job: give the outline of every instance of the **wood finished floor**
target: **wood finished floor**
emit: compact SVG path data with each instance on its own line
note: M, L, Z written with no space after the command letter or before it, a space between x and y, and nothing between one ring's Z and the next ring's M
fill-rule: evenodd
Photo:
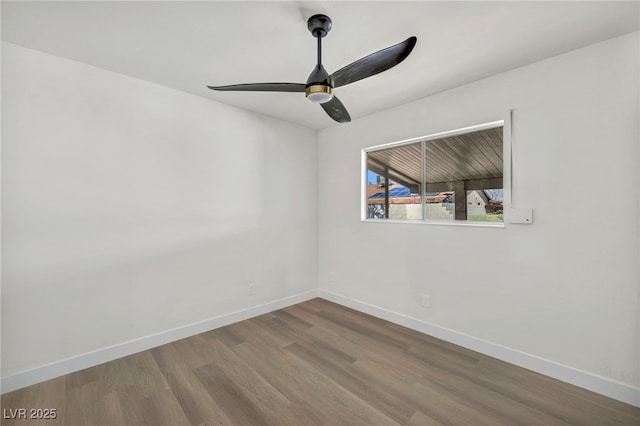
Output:
M0 403L6 416L9 409L26 408L57 408L56 420L2 420L2 425L109 425L193 425L509 425L640 425L640 409L622 403L320 299L316 299L182 340L3 395Z

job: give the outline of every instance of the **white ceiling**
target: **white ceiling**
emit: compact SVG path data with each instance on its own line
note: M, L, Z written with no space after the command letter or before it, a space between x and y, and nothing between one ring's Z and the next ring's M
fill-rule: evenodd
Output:
M415 35L419 40L412 54L400 65L382 74L335 90L354 119L606 39L639 29L639 2L440 2L420 1L352 2L330 1L300 2L220 2L216 1L118 2L77 1L67 2L2 1L2 40L71 59L317 129L336 125L318 105L311 104L301 93L279 93L213 92L205 86L255 82L304 82L315 64L316 42L306 28L306 18L315 13L325 13L333 19L333 29L323 41L323 63L330 73L359 58Z

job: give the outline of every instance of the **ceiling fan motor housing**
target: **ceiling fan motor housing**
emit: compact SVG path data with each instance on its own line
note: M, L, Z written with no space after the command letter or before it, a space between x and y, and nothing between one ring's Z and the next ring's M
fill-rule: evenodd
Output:
M311 73L306 82L305 95L309 100L315 103L324 103L330 101L333 96L333 88L326 70L321 64L318 64Z

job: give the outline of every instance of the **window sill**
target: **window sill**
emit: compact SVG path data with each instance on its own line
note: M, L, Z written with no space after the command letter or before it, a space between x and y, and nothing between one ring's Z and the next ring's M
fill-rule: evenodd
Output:
M505 228L505 222L494 222L462 221L434 220L401 220L379 219L361 219L361 222L366 223L381 223L404 224L432 225L439 226L475 227L488 228Z

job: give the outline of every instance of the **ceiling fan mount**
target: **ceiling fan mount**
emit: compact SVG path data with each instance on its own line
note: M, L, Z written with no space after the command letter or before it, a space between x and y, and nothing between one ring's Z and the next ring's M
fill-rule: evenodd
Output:
M332 27L332 23L331 19L327 16L323 14L317 14L312 16L308 19L307 24L308 29L315 38L319 36L322 38L328 34Z
M315 14L307 20L307 28L317 40L317 63L305 83L261 83L239 84L223 86L208 86L211 90L222 91L260 91L283 92L304 92L307 99L315 103L319 103L328 115L337 122L343 123L351 121L349 114L342 103L334 94L334 89L372 76L387 70L402 62L412 51L417 41L417 37L410 37L402 42L364 57L350 64L331 74L327 72L322 64L322 40L330 31L332 27L332 20L324 14Z

